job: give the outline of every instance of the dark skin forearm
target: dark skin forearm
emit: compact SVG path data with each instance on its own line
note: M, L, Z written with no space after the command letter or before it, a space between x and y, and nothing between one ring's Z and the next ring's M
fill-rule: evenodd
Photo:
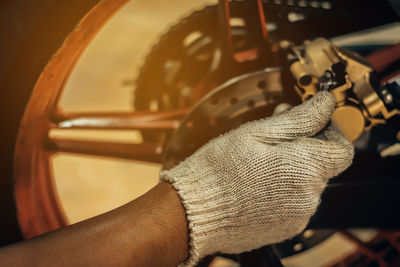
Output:
M141 197L119 208L99 216L35 238L0 249L0 266L175 266L184 261L188 252L188 233L185 212L179 197L174 189L170 184L163 182L158 185Z

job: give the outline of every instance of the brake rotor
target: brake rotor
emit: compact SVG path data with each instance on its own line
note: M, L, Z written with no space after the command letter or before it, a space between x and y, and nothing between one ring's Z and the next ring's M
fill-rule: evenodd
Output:
M214 138L226 132L236 128L246 122L266 117L271 116L276 106L284 100L284 92L282 87L280 70L271 68L243 75L227 82L213 91L196 104L181 122L179 127L174 131L165 150L163 167L168 170L189 156L205 143Z

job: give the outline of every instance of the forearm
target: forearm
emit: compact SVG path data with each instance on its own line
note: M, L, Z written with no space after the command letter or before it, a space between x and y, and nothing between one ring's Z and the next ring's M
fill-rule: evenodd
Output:
M0 266L84 266L175 266L186 259L188 248L188 233L185 213L179 197L171 185L163 182L141 197L117 209L91 219L33 239L0 249Z

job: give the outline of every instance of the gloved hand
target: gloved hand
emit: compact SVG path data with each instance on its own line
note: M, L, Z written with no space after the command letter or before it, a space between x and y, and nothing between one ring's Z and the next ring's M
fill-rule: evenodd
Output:
M320 197L329 179L341 173L351 165L354 153L353 145L348 141L333 124L325 128L335 108L335 100L329 92L321 92L308 101L276 116L247 123L236 129L212 140L171 170L160 172L160 178L172 183L181 198L186 211L190 234L190 255L184 265L192 266L202 257L218 252L234 254L258 248L265 245L280 242L294 236L303 230L320 203Z

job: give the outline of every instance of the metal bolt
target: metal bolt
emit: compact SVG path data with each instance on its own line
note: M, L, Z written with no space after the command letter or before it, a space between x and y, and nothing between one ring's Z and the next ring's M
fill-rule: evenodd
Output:
M314 231L309 229L305 231L304 230L303 237L308 239L314 236Z
M303 248L303 244L302 243L298 243L293 246L293 250L297 252L301 251Z
M382 91L382 93L383 99L386 104L388 104L392 103L393 99L393 97L389 92L389 91L385 89L385 90Z
M320 90L325 91L327 91L333 89L337 84L337 83L333 74L331 71L327 70L319 79L319 86Z

